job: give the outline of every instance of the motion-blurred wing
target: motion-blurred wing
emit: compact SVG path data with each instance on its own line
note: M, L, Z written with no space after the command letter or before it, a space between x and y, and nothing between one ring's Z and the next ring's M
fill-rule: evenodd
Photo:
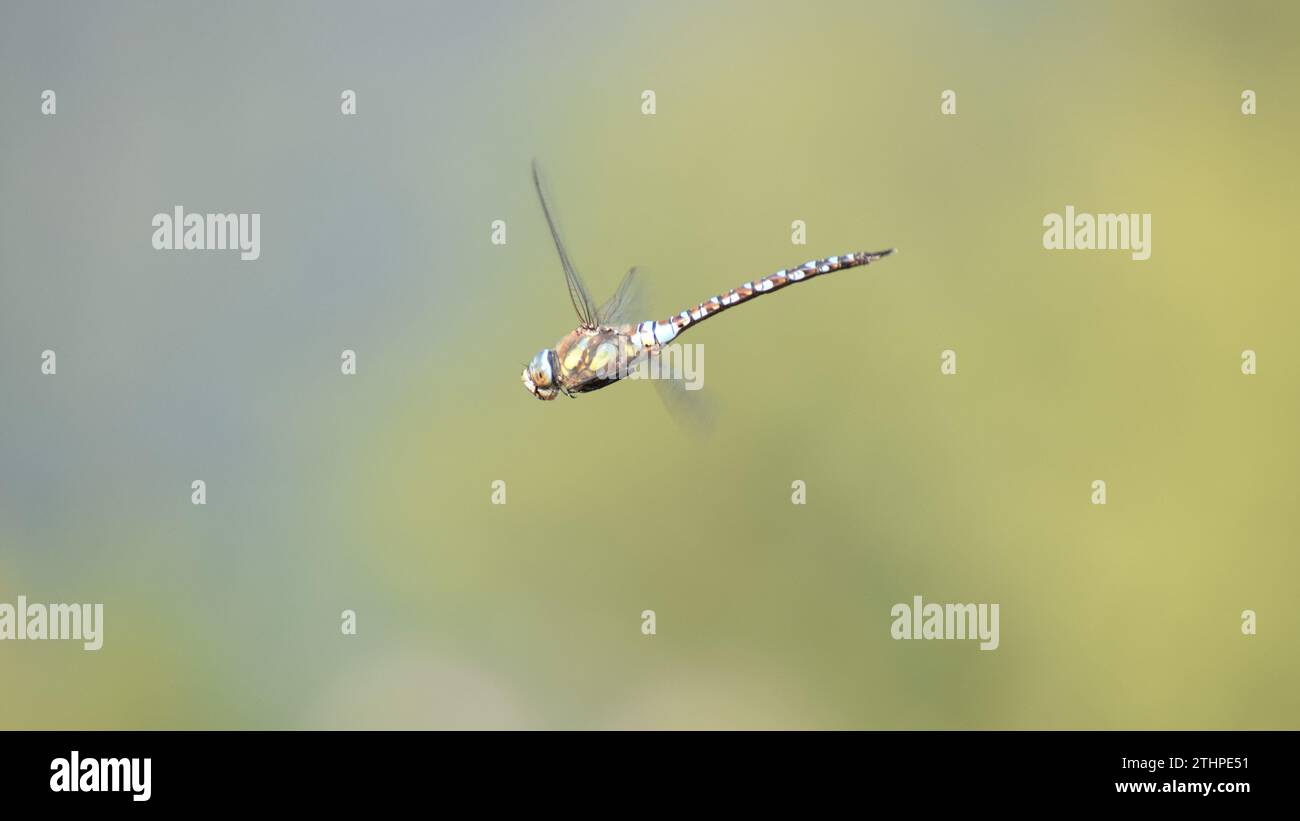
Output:
M715 430L718 413L717 407L710 396L706 396L704 390L693 390L688 388L686 382L677 378L654 380L655 390L669 415L680 430L693 438L702 441L711 437ZM701 358L695 361L700 370L698 374L702 387L703 371ZM700 348L696 348L694 356L701 357ZM683 343L674 343L677 347Z

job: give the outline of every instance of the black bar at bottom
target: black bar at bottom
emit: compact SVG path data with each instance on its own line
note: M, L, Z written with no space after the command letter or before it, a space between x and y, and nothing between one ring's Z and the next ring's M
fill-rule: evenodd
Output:
M1256 797L1287 800L1298 738L1291 732L810 732L676 733L502 732L86 732L7 732L0 736L0 785L7 807L20 800L54 808L246 808L289 803L296 807L388 804L395 801L477 797L477 801L533 800L537 809L565 799L582 802L609 790L635 795L651 790L659 802L674 794L767 800L773 792L824 799L840 794L871 803L886 795L900 801L955 801L971 807L1040 805L1040 801L1181 806L1192 800L1217 809L1235 807Z

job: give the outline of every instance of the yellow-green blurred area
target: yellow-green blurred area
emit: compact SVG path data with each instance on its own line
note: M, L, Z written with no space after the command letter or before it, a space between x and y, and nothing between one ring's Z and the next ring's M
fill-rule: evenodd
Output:
M86 653L77 642L0 641L0 727L243 728L1300 728L1297 485L1300 481L1300 340L1295 258L1300 9L1291 3L506 3L8 5L0 44L0 601L104 602L104 649ZM576 324L529 175L534 156L546 172L567 244L598 303L634 263L647 269L655 319L811 257L898 246L898 256L738 307L683 338L706 348L704 391L716 421L708 436L669 412L644 381L541 404L520 387L521 365ZM262 213L262 258L152 250L150 218L179 204L188 210ZM913 599L1000 604L1000 643L891 640L891 606ZM1043 216L1070 206L1081 212L1152 214L1152 253L1043 250ZM41 350L58 351L58 375L40 375ZM357 92L357 116L340 115L341 90ZM340 374L341 350L357 351L357 375ZM38 111L45 88L59 93L55 117ZM207 506L190 504L192 480L207 481ZM357 612L357 636L341 635L340 613ZM941 351L956 351L957 374L940 375ZM1242 611L1257 612L1258 635L1242 635ZM792 221L807 223L807 245L791 245ZM1243 350L1257 352L1258 374L1241 374ZM491 244L492 221L507 222L507 244ZM944 90L956 92L956 116L939 113ZM1257 115L1240 112L1245 89L1257 93ZM657 635L640 632L645 609L656 611ZM807 505L790 503L795 480L807 483ZM1107 505L1090 503L1097 479L1107 482ZM507 504L490 503L494 481L505 481Z

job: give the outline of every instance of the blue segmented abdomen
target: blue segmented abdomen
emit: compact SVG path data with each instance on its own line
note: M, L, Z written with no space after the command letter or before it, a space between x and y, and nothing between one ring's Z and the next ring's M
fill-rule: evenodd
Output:
M755 282L747 282L722 295L713 297L688 310L683 311L662 321L648 321L640 323L632 334L633 343L647 351L657 350L666 346L688 328L726 309L792 284L834 271L866 265L890 255L894 249L877 252L852 253L806 262L794 268L780 270Z

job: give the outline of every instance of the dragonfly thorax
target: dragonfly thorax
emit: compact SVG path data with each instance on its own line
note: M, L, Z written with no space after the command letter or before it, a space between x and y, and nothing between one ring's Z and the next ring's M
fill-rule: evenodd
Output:
M544 349L534 356L523 372L521 378L526 389L540 400L553 400L559 393L558 378L560 369L557 353L552 349Z

